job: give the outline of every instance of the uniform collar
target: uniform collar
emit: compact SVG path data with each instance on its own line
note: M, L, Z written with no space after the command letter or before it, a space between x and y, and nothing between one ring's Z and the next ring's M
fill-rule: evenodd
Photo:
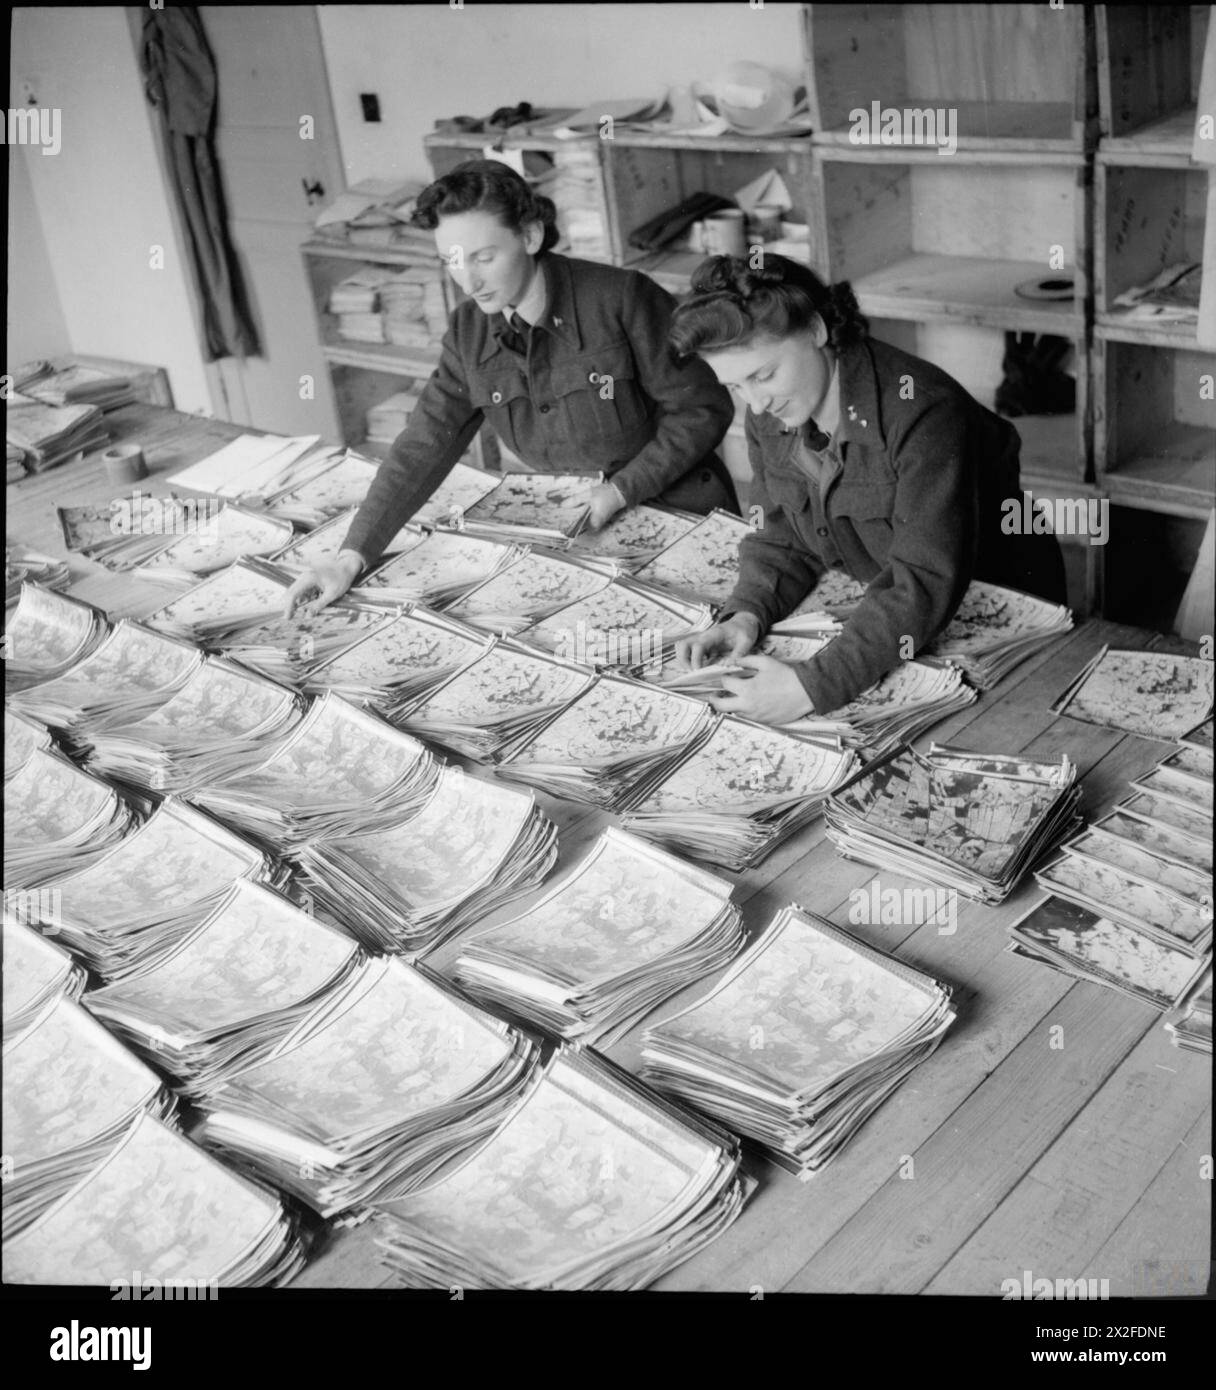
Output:
M880 447L885 444L881 423L878 385L872 356L864 340L844 348L838 353L833 388L838 391L839 407L839 421L835 433L837 442L850 441ZM797 434L805 438L816 438L820 432L817 421L811 420L798 431L787 431L776 417L766 413L753 417L755 427L759 433L770 435Z
M568 258L552 252L546 252L539 257L538 273L543 275L546 297L544 312L534 326L549 332L573 348L578 349L581 345L572 279L571 264ZM505 317L501 313L493 316L479 359L483 362L501 350L500 336L506 329Z

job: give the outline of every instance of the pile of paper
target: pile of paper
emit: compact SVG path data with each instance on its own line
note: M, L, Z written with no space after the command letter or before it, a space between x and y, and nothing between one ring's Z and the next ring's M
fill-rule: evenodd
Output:
M90 737L89 768L124 783L161 792L181 793L263 762L270 751L304 715L305 697L223 659L209 656L176 693L150 715Z
M460 527L468 532L508 542L536 543L564 549L583 528L588 514L591 489L604 481L602 473L564 474L538 473L515 473L504 475L495 490L464 510Z
M207 1113L198 1135L203 1142L237 1158L301 1197L325 1217L406 1193L496 1127L519 1094L538 1058L536 1042L461 999L428 971L395 960L379 959L366 962L338 989L301 1020L270 1054L237 1071L201 1102Z
M358 508L349 508L329 521L299 536L271 558L275 565L295 573L335 559L342 547ZM391 557L420 543L424 536L424 531L408 522L390 542L384 553L386 557Z
M494 639L449 617L418 607L392 618L315 668L306 686L311 691L331 691L351 701L367 704L394 721L399 710L427 696L479 658Z
M205 919L216 903L242 877L274 887L286 881L286 871L266 855L196 811L170 798L141 826L103 856L80 871L42 885L37 919L96 973L115 979L150 964Z
M426 347L442 338L447 328L447 309L439 271L418 267L407 267L379 286L379 302L382 313L385 341L407 347Z
M645 798L691 746L705 737L713 727L717 717L705 703L622 678L607 676L599 678L524 745L511 749L498 770L500 776L538 786L556 795L619 811Z
M8 697L13 708L61 732L73 744L86 743L92 734L121 723L133 722L166 702L197 671L205 657L195 647L123 619L108 634L102 642L61 675L28 687Z
M6 1152L14 1164L3 1185L6 1278L10 1278L7 1240L40 1216L103 1159L136 1117L148 1113L166 1116L174 1105L160 1078L75 1003L61 996L4 1046L3 1126Z
M267 508L277 517L289 519L307 527L316 526L363 501L379 469L379 464L350 450L337 454L325 468L304 481L266 497Z
M294 574L259 558L240 560L207 578L142 619L145 625L198 645L215 646L238 635L245 629L282 616L285 606L285 595L295 578Z
M506 635L515 634L561 609L588 598L606 588L614 578L614 567L603 562L572 561L537 550L529 550L494 577L477 586L448 607L451 614L479 628Z
M418 602L441 608L498 574L526 553L523 547L469 536L454 531L437 530L428 532L419 531L417 540L391 559L373 569L352 594L367 593L375 597L401 602Z
M199 577L223 568L242 557L271 556L282 550L292 539L293 529L290 522L225 503L205 522L169 539L165 547L138 565L138 571L151 579L194 585Z
M1210 966L1180 1002L1174 1016L1166 1021L1165 1027L1174 1045L1188 1051L1204 1052L1210 1056L1213 1050L1212 1020L1213 1010L1213 977Z
M5 570L5 601L6 605L19 597L21 586L27 580L38 584L46 589L60 591L70 587L74 581L67 563L63 561L30 549L18 543L6 541Z
M609 1046L650 1010L684 986L727 963L743 943L741 913L731 902L732 885L615 828L607 829L583 859L523 914L466 940L454 967L455 980L486 1001L565 1039Z
M426 804L418 813L376 833L311 841L296 859L312 895L373 950L412 954L429 948L474 921L478 921L543 881L557 859L557 830L531 796L468 776L456 767L444 767Z
M724 510L715 509L638 571L638 579L689 598L720 607L736 587L739 569L739 543L753 530L748 522Z
M130 378L91 367L70 364L42 375L35 381L19 384L19 390L35 399L54 406L93 405L103 412L135 403L136 397Z
M9 893L6 898L3 926L3 1028L5 1041L23 1031L56 999L77 1000L83 991L87 974L70 954L41 933L23 924L14 913L20 905L20 895Z
M208 1297L221 1287L286 1283L304 1264L300 1237L277 1195L244 1179L151 1115L142 1115L69 1193L22 1233L4 1242L5 1282L25 1284L113 1285L113 1280L142 1277L144 1298L150 1287L181 1297Z
M166 481L223 497L264 499L305 481L330 466L342 453L321 442L319 435L292 437L244 434L183 470L168 477Z
M1067 608L1021 592L974 580L946 629L917 654L921 659L954 662L962 667L970 681L981 690L989 690L1012 669L1073 626L1072 614Z
M573 553L613 560L627 571L634 572L672 544L696 525L699 519L696 515L659 506L644 504L624 509L597 531L585 530L575 537L570 548Z
M459 461L451 470L440 485L412 517L414 524L442 525L457 525L465 513L480 500L496 490L502 481L502 474L488 472Z
M375 634L393 621L397 607L378 599L351 593L314 613L300 608L289 618L279 614L246 625L217 642L226 657L287 686L311 688L315 672L369 634Z
M92 606L27 581L22 586L16 607L7 614L5 629L5 670L6 690L10 693L61 675L85 657L100 644L110 630L110 625L102 612Z
M558 227L564 234L571 256L613 263L611 239L605 202L604 181L599 154L592 142L582 141L552 150L554 170L542 189L554 202L558 210Z
M691 749L644 801L638 802L624 819L625 827L697 858L735 871L758 863L780 843L820 814L825 797L858 769L857 755L842 749L838 740L813 740L732 716L720 717L708 739Z
M1213 660L1158 651L1113 650L1104 645L1052 706L1053 711L1073 718L1146 737L1173 741L1182 737L1213 714Z
M126 571L158 554L175 538L205 526L221 503L214 498L181 498L171 493L166 496L148 494L136 487L129 494L112 498L108 503L55 508L66 549L83 554L115 572Z
M388 827L425 804L438 774L435 759L418 740L392 727L373 713L358 708L330 693L315 701L303 720L257 765L190 792L190 801L257 839L287 853L313 837L351 834Z
M828 1164L886 1098L934 1051L955 1018L949 987L793 904L780 910L710 993L644 1033L641 1077L763 1145L778 1163L806 1180Z
M55 876L83 867L123 838L136 822L136 812L109 784L83 771L54 750L38 750L32 754L18 773L4 783L4 879L7 887L31 887Z
M709 1244L737 1218L753 1184L740 1174L737 1140L670 1104L590 1051L563 1048L549 1062L522 1102L488 1142L460 1166L411 1196L381 1204L380 1243L386 1262L408 1287L610 1290L641 1290Z
M92 404L51 405L14 390L6 401L6 442L11 452L18 450L27 471L37 473L59 465L86 451L96 449L109 440L110 434L100 410Z
M384 327L380 312L379 291L381 286L393 280L396 274L395 270L386 266L365 265L360 267L355 273L334 285L329 294L328 311L337 317L337 330L339 337L349 340L381 343L385 341Z
M54 743L48 730L36 721L18 713L6 703L4 714L4 777L6 781L18 773L35 751L50 748Z
M1028 868L1080 826L1076 768L1064 754L1055 762L972 752L933 743L925 755L906 746L875 762L829 797L825 809L828 836L845 857L954 889L969 899L995 903L1005 898Z
M417 387L396 392L379 403L368 408L366 415L366 437L368 442L391 445L405 428L420 399L421 391Z
M267 1053L320 1001L341 985L363 959L357 941L309 915L280 895L247 881L238 881L198 927L150 966L86 995L82 1003L124 1039L174 1077L187 1092L207 1091L255 1056Z
M590 669L563 662L508 641L496 641L470 665L418 703L399 709L394 721L402 727L454 751L479 760L501 760L534 736L572 701L588 689L594 677Z

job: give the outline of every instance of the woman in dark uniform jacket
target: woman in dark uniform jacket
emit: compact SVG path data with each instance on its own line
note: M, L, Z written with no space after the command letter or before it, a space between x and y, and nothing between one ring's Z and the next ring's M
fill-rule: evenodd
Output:
M644 274L554 254L557 238L554 203L534 193L525 180L499 161L468 161L430 185L418 198L414 221L434 233L439 256L468 298L455 309L444 339L440 363L374 480L336 560L302 575L288 595L288 612L310 594L319 608L342 594L442 482L485 420L530 470L552 472L604 471L608 481L592 490L590 525L598 529L623 507L653 500L698 513L739 508L729 474L714 452L734 417L730 397L702 361L674 359L666 345L674 299Z
M773 254L756 270L740 259L717 257L701 264L693 278L693 295L674 314L671 343L680 354L698 354L747 405L746 432L752 469L752 531L740 544L740 580L713 628L678 645L688 665L737 658L752 674L725 678L719 709L778 724L845 706L947 626L972 579L985 580L1063 603L1066 599L1062 557L1055 536L1006 534L1001 529L1003 501L1020 498L1018 433L1010 424L980 405L949 375L923 360L870 337L849 285L826 286L808 268ZM796 664L747 655L770 626L796 608L828 569L842 569L868 587L842 631L817 657Z

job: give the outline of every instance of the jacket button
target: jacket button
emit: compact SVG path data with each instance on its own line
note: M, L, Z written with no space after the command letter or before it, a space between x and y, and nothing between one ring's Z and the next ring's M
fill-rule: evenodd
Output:
M497 405L501 403L503 398L501 391L494 391L491 396L492 403Z
M600 378L598 373L594 371L589 373L588 380L590 384L598 384Z
M539 408L541 413L548 413L551 408L549 404L542 404Z
M817 534L822 537L827 537L829 533L828 528L824 527L817 528Z

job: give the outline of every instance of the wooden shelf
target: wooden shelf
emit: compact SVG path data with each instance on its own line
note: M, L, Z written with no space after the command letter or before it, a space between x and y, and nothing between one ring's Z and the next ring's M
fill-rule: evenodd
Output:
M1197 350L1197 323L1193 321L1188 323L1148 322L1130 319L1118 313L1106 313L1096 315L1094 331L1096 337L1106 341Z
M408 349L389 344L351 342L342 344L322 343L324 357L332 364L356 367L403 376L429 378L438 365L440 354L437 350L432 355L421 349Z
M613 143L619 147L693 150L711 153L735 153L769 155L800 155L809 152L814 138L811 130L800 136L766 136L729 133L713 136L702 136L631 129L617 126L613 134Z
M1161 430L1152 453L1141 453L1106 473L1103 484L1113 504L1203 519L1216 503L1216 469L1213 462L1213 431L1200 426L1176 422Z
M1021 436L1020 473L1023 487L1038 490L1048 487L1065 487L1069 495L1084 495L1086 487L1078 463L1081 440L1077 413L1015 417L1009 420Z
M1077 301L1043 302L1024 299L1014 293L1015 286L1028 280L1048 278L1042 263L917 254L852 280L863 313L876 317L910 320L949 320L1015 330L1047 332L1074 338L1083 334L1083 323Z
M363 263L396 264L412 267L422 266L438 270L440 263L429 233L418 234L425 239L425 246L420 240L416 246L402 245L381 246L356 244L323 238L315 238L302 244L301 251L309 257L329 257Z
M935 145L855 143L850 125L816 131L812 140L823 158L854 158L900 162L929 159L966 158L991 162L1002 155L1015 162L1081 164L1084 159L1083 142L1073 134L1072 106L1065 102L973 101L902 97L896 110L946 110L955 112L957 151L954 155L941 155ZM870 111L871 107L863 103L858 109Z
M1164 167L1199 168L1191 157L1198 108L1192 105L1155 120L1123 136L1104 137L1100 140L1096 154L1097 161L1104 164L1125 164Z

